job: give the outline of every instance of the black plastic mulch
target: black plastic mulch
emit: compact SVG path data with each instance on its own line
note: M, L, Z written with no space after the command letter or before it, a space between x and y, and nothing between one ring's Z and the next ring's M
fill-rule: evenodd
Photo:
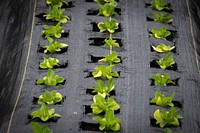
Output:
M115 17L121 26L121 31L114 34L114 38L118 39L123 47L115 49L119 54L122 59L122 63L115 66L115 70L120 72L120 76L117 80L114 97L121 107L120 112L115 115L122 119L121 128L120 132L127 133L145 133L162 132L163 130L155 126L154 121L151 119L155 110L160 107L149 104L149 99L153 97L157 89L161 89L160 87L152 86L150 80L151 74L158 73L170 73L172 79L178 79L178 86L172 86L162 87L162 92L168 96L173 92L177 92L174 100L179 102L177 107L184 118L181 121L181 126L173 129L181 131L185 133L198 133L200 129L199 123L200 121L200 114L199 110L200 104L199 95L200 81L198 73L198 65L199 49L198 40L199 32L197 22L199 22L197 1L188 1L191 17L188 12L187 1L178 1L168 0L167 2L171 3L173 11L172 14L174 21L171 25L165 25L171 30L177 33L171 41L164 41L167 44L176 46L176 52L172 53L177 64L177 70L162 70L158 68L150 68L150 62L167 54L158 54L151 51L150 45L153 43L157 44L162 41L148 36L148 31L153 27L161 27L163 24L147 21L147 17L154 11L150 8L144 6L150 1L130 0L120 0L118 7L121 9L121 15ZM52 122L44 123L48 126L56 133L97 132L92 130L97 130L92 119L94 115L89 112L85 115L85 108L92 104L92 95L86 93L94 84L93 78L88 76L89 72L92 72L99 63L91 63L91 56L98 56L102 57L104 53L109 53L109 49L103 46L94 46L93 41L100 43L102 39L109 36L106 34L92 31L92 26L96 23L103 21L104 18L96 15L87 15L88 9L97 10L98 6L93 2L83 0L73 1L74 8L66 8L66 15L70 15L71 21L67 24L63 25L65 30L69 32L69 36L59 39L60 42L64 42L69 44L68 51L62 54L45 54L38 52L39 46L44 46L48 42L41 36L42 24L53 24L35 16L35 18L30 56L21 95L10 126L10 133L21 132L19 133L31 132L30 123L28 116L31 112L39 108L39 106L32 103L33 97L37 97L45 91L45 87L41 85L35 85L35 80L44 76L47 71L38 69L38 65L43 56L48 57L55 57L64 62L68 62L67 68L59 69L55 69L55 73L66 78L66 83L62 86L52 87L48 90L56 89L67 98L62 105L53 105L48 107L54 107L57 113L63 115L56 123ZM31 25L32 15L28 20L24 10L27 8L19 8L22 13L18 13L23 21L18 21L15 15L9 19L5 17L4 23L0 25L0 27L8 30L1 30L0 38L2 43L1 47L5 47L5 50L1 52L1 68L5 68L6 64L13 63L1 71L2 80L11 69L11 76L5 81L1 82L1 95L0 106L4 108L0 110L1 122L1 132L6 132L8 127L9 119L19 88L21 80L22 79L14 76L22 72L27 53L27 48L17 52L17 56L13 62L7 60L12 59L13 49L6 47L6 43L11 47L22 46L24 41L28 45L29 41L26 41L25 35L30 35L29 33ZM19 40L16 45L11 39L15 34L6 38L1 34L12 33L5 22L10 22L11 30L25 23L26 34L17 34ZM47 13L48 9L43 0L36 3L36 15L43 13ZM18 0L18 6L27 7L26 4L31 5L28 11L33 11L33 1L21 4ZM12 12L16 8L10 7L7 12ZM8 6L11 3L3 1L3 4ZM19 28L15 33L21 33L22 29ZM197 50L197 54L195 54L195 45ZM15 65L16 69L12 70ZM8 103L9 98L12 100ZM4 55L7 54L7 59ZM0 9L2 11L3 5ZM23 16L24 12L25 18Z

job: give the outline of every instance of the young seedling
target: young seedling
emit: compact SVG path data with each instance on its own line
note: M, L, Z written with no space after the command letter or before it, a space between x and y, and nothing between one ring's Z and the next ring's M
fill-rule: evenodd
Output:
M159 29L153 28L152 29L150 35L151 36L155 37L156 38L166 40L167 37L171 35L171 32L167 30L168 29L164 26Z
M166 10L170 10L170 8L169 8L167 3L163 0L153 0L151 3L151 7L156 10L161 11L165 9Z
M117 23L115 19L111 18L109 21L109 19L105 19L105 21L104 22L100 22L98 23L98 27L100 30L100 32L110 32L108 33L112 34L116 31L115 30L119 28L119 26L118 28L119 23Z
M60 38L62 33L64 33L64 29L60 26L61 22L58 22L56 26L53 26L43 25L43 28L46 29L42 31L42 34L46 35L45 36L45 38L49 37L53 37Z
M46 4L49 5L53 6L58 5L60 7L62 7L63 4L68 6L69 4L69 3L64 1L58 0L46 0Z
M164 106L169 106L174 107L174 103L173 105L172 101L176 93L175 92L169 97L165 97L165 95L160 92L162 91L158 90L155 95L155 96L150 102L150 103L154 103L159 106L166 107Z
M37 118L38 118L44 122L45 122L51 118L56 117L61 117L61 115L56 113L55 114L55 109L51 109L49 110L47 106L44 104L43 104L39 110L34 111L31 113L32 119Z
M49 37L47 37L48 42L49 40L49 45L47 46L42 47L45 48L44 53L51 52L49 53L54 53L62 51L60 50L69 46L68 45L68 44L56 42L57 41L53 41L53 39Z
M33 133L53 133L53 131L46 126L47 125L42 126L36 122L31 122L31 127L33 131Z
M45 14L44 16L46 19L47 20L57 21L58 22L63 23L63 24L68 22L69 18L69 17L64 15L64 13L65 9L60 9L62 8L58 6L60 5L57 5L53 6L49 6L50 13L49 14Z
M117 2L113 1L114 2L107 3L103 5L99 5L100 7L99 6L99 11L98 15L101 15L106 17L110 17L114 15L119 15L114 11L117 5Z
M160 44L156 47L152 45L153 50L159 53L162 53L169 52L174 49L175 49L175 46L172 46L172 48L169 44L168 46L162 43Z
M100 116L93 117L93 120L97 121L100 125L99 129L102 131L102 130L106 130L119 131L120 129L120 124L119 124L122 120L118 118L115 118L114 111L112 109L108 109L105 114L104 118L98 117Z
M119 44L120 43L115 42L118 40L114 40L111 38L103 40L105 41L104 47L105 46L111 46L120 47Z
M167 73L163 75L158 73L159 74L152 74L152 78L154 79L154 84L160 86L167 86L167 84L174 84L175 86L175 84L172 80L168 79L170 78L170 74Z
M108 55L106 54L104 54L104 58L99 60L99 62L107 62L111 64L114 64L115 62L115 64L120 62L121 61L119 57L118 59L118 55L117 52L113 51L112 53Z
M54 70L48 69L48 72L46 76L41 79L38 79L36 82L37 85L43 84L53 86L55 86L59 84L64 82L64 78L57 75L54 75L56 74L52 71Z
M161 110L161 112L158 108L154 113L154 117L156 120L156 124L159 124L160 127L163 128L166 126L179 126L180 122L179 124L179 119L182 119L183 117L179 115L178 116L178 111L175 109L177 108L171 107L169 111Z
M114 98L112 98L108 97L107 101L100 95L95 95L93 98L94 103L91 105L93 115L94 114L98 114L102 112L106 112L108 109L117 110L121 107L115 102Z
M160 13L161 14L153 13L155 23L156 22L165 23L169 23L173 22L173 20L170 15L169 13L164 14Z
M161 60L156 60L157 64L159 65L161 69L165 69L172 66L172 65L176 63L174 61L173 59L173 55L171 54L167 54L165 57L160 59Z
M50 92L48 91L47 91L42 95L39 96L38 104L42 105L43 104L54 104L58 103L62 101L62 95L55 90L54 90Z
M59 66L58 62L59 64L59 60L55 58L51 58L51 57L47 59L48 58L42 57L44 58L43 63L42 61L39 65L40 68L45 69L51 69L55 66Z
M105 66L103 65L104 66L99 66L95 67L96 72L92 72L93 77L96 78L104 77L108 79L112 79L114 77L119 77L119 74L116 72L112 72L112 69L114 65Z
M91 87L94 89L93 92L93 93L97 93L97 94L102 96L104 99L107 95L108 98L110 95L109 93L113 90L114 90L115 84L115 79L110 79L109 81L108 79L108 84L107 85L105 84L104 83L102 80L96 80L96 87Z

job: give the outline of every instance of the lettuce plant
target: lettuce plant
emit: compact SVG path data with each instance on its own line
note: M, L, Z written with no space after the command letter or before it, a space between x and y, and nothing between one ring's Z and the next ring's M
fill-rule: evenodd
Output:
M115 83L115 79L110 79L109 81L108 79L108 84L107 85L105 84L104 83L102 80L96 80L96 87L91 87L94 89L93 92L93 93L97 93L97 94L102 96L104 99L106 96L110 96L109 92L110 93L113 89L114 91Z
M154 113L154 117L156 120L156 124L160 124L158 125L162 128L166 126L179 126L180 122L179 124L179 119L182 119L183 117L179 115L178 116L178 111L175 109L177 108L171 107L169 111L161 110L161 112L158 108Z
M167 30L168 29L164 26L159 29L153 28L152 29L150 35L151 36L155 37L156 38L166 40L167 37L171 35L171 32Z
M158 14L157 13L153 13L155 23L156 22L165 23L169 23L173 22L173 19L172 19L170 14L169 13L163 14L162 13Z
M57 75L54 75L56 74L52 71L54 70L48 69L48 72L46 76L41 79L38 79L36 82L37 85L43 84L53 86L55 86L60 83L64 82L64 78Z
M111 38L103 40L105 41L104 47L105 46L111 46L120 47L119 44L120 43L115 42L118 40L114 40Z
M156 60L157 64L159 65L161 69L165 69L172 66L172 65L176 63L174 61L173 59L173 55L171 54L167 54L165 57L160 59L161 60Z
M55 58L49 57L51 58L46 59L48 58L42 57L44 58L43 63L42 61L39 65L40 68L45 69L51 69L55 66L59 66L58 62L59 64L59 60Z
M160 53L169 52L174 49L175 49L175 46L172 46L172 47L168 45L168 46L162 43L160 44L156 47L152 45L153 50L155 50L155 51Z
M108 55L106 54L104 54L104 58L99 60L99 62L107 62L111 64L118 63L121 61L119 57L118 59L118 55L117 52L113 51L112 53Z
M108 33L112 34L116 31L115 30L119 28L119 26L118 28L119 23L117 23L115 19L111 18L109 21L109 19L105 19L105 21L104 22L100 22L98 23L98 27L100 30L100 32L110 32Z
M95 78L104 77L108 79L112 79L114 77L119 77L119 74L116 72L112 72L112 69L114 65L105 66L103 65L101 66L99 66L95 67L96 72L92 72L93 77Z
M166 106L170 106L173 107L174 105L172 102L173 99L176 93L175 92L169 97L165 97L165 95L160 92L162 91L158 90L155 95L155 96L150 102L150 103L154 103L159 106L164 106L162 107Z
M170 8L169 8L167 3L163 0L153 0L151 3L151 7L156 10L161 11L165 9L166 10L170 10Z
M53 6L58 5L60 8L63 4L68 5L68 2L63 1L59 0L46 0L46 4L49 5Z
M62 43L56 42L58 41L53 41L53 39L49 37L47 37L48 42L49 40L49 45L42 47L45 48L44 53L51 52L49 53L53 53L60 52L62 48L64 48L68 47L68 44Z
M50 13L49 14L45 14L44 16L46 19L47 20L57 21L61 23L67 23L67 22L69 19L69 17L64 15L64 13L65 9L60 9L62 8L58 6L60 5L57 5L53 6L49 6L49 9Z
M43 29L42 34L46 35L45 36L45 38L49 37L53 37L60 38L61 37L61 33L64 33L64 29L60 26L61 22L58 22L56 26L53 26L43 25L44 31Z
M61 117L61 115L56 113L55 114L55 109L48 109L48 108L44 103L39 110L34 111L31 113L32 119L36 118L40 118L41 120L45 122L51 118L56 117Z
M101 15L106 17L110 17L114 15L119 15L114 11L117 5L117 2L113 1L114 2L107 3L103 5L100 5L99 10L98 16L99 15Z
M94 114L98 114L104 111L105 113L108 109L117 110L121 107L115 102L114 98L112 98L108 97L107 101L100 95L95 95L93 98L94 103L91 105L93 115Z
M168 79L170 78L170 74L167 73L163 75L158 73L159 74L152 74L152 78L154 79L154 84L160 86L167 86L167 84L174 84L175 86L175 84L172 80Z
M118 118L115 118L114 111L112 109L108 109L105 114L104 118L98 117L100 116L93 117L93 120L97 121L100 125L99 129L102 131L102 130L106 130L119 131L120 129L120 124L119 124L122 120Z
M31 127L33 131L33 133L53 133L53 131L46 126L47 125L42 126L36 122L31 122Z
M55 90L54 90L50 92L48 91L47 91L42 95L39 96L38 104L55 104L62 101L62 95Z

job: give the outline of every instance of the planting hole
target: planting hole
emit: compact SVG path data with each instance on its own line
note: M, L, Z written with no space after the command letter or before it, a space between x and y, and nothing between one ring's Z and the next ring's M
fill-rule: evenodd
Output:
M93 42L88 45L97 46L103 46L105 43L105 41L103 41L107 38L89 38L89 40L93 40ZM113 38L114 41L115 39L118 44L119 42L119 46L122 47L123 45L121 39L119 39Z
M85 78L93 78L92 72L91 72L87 70L83 72L87 73L86 74ZM119 76L120 78L120 71L118 71ZM97 78L95 79L101 79L101 77ZM112 77L115 78L119 78L117 77Z
M178 83L178 82L180 78L176 78L178 79L170 79L176 84L168 83L167 86L179 86ZM154 79L151 78L150 81L151 82L150 86L155 86Z
M159 124L156 124L156 119L155 119L151 117L150 118L150 126L155 127L160 127ZM179 126L180 128L182 124L180 120L179 119L179 124L180 122ZM177 127L175 126L164 126L167 127Z
M95 32L100 32L100 30L97 25L97 23L93 22L91 23L92 27L92 31ZM121 32L122 31L121 26L121 24L119 24L119 28L114 31L117 32Z
M156 61L157 60L154 60L150 62L150 67L153 68L160 68L160 67ZM169 70L177 71L177 63L174 64L170 67L169 67L165 69Z
M69 8L74 7L74 3L71 1L66 3L68 3L68 5L64 4L63 3L62 8Z
M99 10L92 9L88 9L87 15L97 15L99 12ZM121 9L119 8L115 8L115 12L119 15L121 15Z
M39 99L40 98L35 97L33 97L33 101L32 99L33 104L39 104L37 103ZM54 105L59 105L63 103L65 101L66 97L65 95L62 99L63 100L59 102Z
M90 59L92 60L87 62L90 63L97 63L99 60L105 58L103 57L90 55ZM122 63L122 60L120 56L117 57L120 58L120 63Z
M150 44L150 48L151 52L156 52L152 47ZM175 48L171 50L171 52L176 53L176 46Z
M85 0L85 2L94 2L94 0ZM119 2L119 0L114 0L117 2Z
M84 105L84 114L92 113L92 109L90 105ZM120 113L120 109L116 110L114 112L115 114ZM99 114L100 115L105 115L105 112L104 111Z
M95 89L86 89L86 94L95 95L98 93L93 93L93 90ZM112 96L116 95L116 94L115 90L113 90L110 92L110 96Z
M66 80L65 80L61 83L57 83L56 86L61 86L65 84ZM39 84L41 85L45 85L44 82L43 84ZM35 81L35 85L38 85L36 83ZM36 79L36 81L37 81L37 80Z
M182 107L182 102L178 101L172 101L172 102L174 105L174 107L182 108L183 106ZM150 105L157 105L154 103L150 103ZM150 100L152 100L151 98Z
M85 131L99 131L99 124L93 123L82 122L84 121L80 122L80 124L79 129Z
M67 67L68 65L68 60L67 62L62 64L57 64L60 66L55 66L52 68L57 69L63 69ZM44 70L46 69L43 69L39 67L39 69Z
M172 9L168 10L164 9L165 10L161 10L169 13L171 13L174 11ZM150 3L145 3L145 8L149 7L152 5ZM170 8L171 8L171 4L169 3L166 5ZM152 8L153 7L151 7L151 8Z
M56 53L61 54L67 52L68 48L69 47L65 47L60 49L62 50L60 51L56 51ZM46 49L47 48L39 47L38 52L40 53L44 53L44 52ZM48 50L46 54L50 54L50 52Z
M40 122L44 122L38 118L34 118L30 115L28 115L28 119L31 121ZM60 118L58 117L53 117L49 119L45 122L58 122L56 121Z
M177 39L177 31L169 30L166 30L171 32L171 33L167 38L166 36L166 40L171 41L173 41L176 37ZM150 31L149 32L149 37L151 37L150 34L154 34ZM158 39L157 37L156 39ZM155 38L155 37L154 36L154 38Z

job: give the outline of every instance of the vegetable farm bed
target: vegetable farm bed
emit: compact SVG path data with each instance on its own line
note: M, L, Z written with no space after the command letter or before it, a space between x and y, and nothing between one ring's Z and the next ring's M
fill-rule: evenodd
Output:
M69 1L69 6L65 7L65 14L70 18L67 24L61 24L65 31L61 38L54 40L70 45L59 53L52 54L50 53L44 54L42 47L49 44L42 33L44 23L45 25L57 24L54 22L45 20L43 15L49 12L45 0L28 0L24 1L20 0L4 0L0 6L0 74L0 132L5 133L32 133L31 121L39 122L39 124L48 126L55 133L93 133L100 132L98 123L91 118L97 115L92 114L92 110L90 106L93 102L92 86L96 86L92 73L97 65L106 65L98 60L103 58L104 54L109 54L110 48L103 46L105 38L109 38L109 34L99 32L98 23L104 21L105 17L97 15L99 7L93 0L75 0ZM112 17L119 23L119 27L112 36L120 46L119 48L113 47L113 51L116 51L121 61L113 67L113 71L118 72L120 76L116 78L115 89L110 94L120 106L120 109L115 111L115 117L122 119L120 133L163 133L164 129L160 128L156 123L154 116L154 112L158 109L170 110L170 107L159 107L149 101L154 98L156 91L160 89L162 93L168 97L174 92L177 92L172 102L182 117L179 127L169 126L173 131L180 131L183 133L199 133L200 129L200 66L199 68L200 54L199 36L200 30L200 3L196 0L184 0L180 1L170 0L165 0L170 6L172 10L171 15L174 21L170 24L165 24L152 21L152 13L155 12L150 6L150 0L116 0L118 5L115 11L120 15ZM54 108L56 112L60 114L62 118L56 119L51 119L46 122L42 122L37 119L31 120L30 113L42 107L33 102L34 97L38 97L45 92L46 88L50 91L55 89L63 95L63 102L55 105L48 105L49 109ZM44 77L48 70L39 69L39 64L43 61L43 57L47 58L51 57L59 59L61 66L53 69L56 75L62 76L65 80L61 85L54 86L36 85L37 80ZM150 45L156 46L160 43L165 43L166 45L175 46L175 49L170 52L173 56L175 63L171 68L163 70L157 65L156 60L166 57L167 53L156 53ZM156 86L151 75L157 73L164 74L169 72L171 80L176 83L165 86ZM165 25L172 34L167 40L157 39L149 34L153 28L160 28Z

